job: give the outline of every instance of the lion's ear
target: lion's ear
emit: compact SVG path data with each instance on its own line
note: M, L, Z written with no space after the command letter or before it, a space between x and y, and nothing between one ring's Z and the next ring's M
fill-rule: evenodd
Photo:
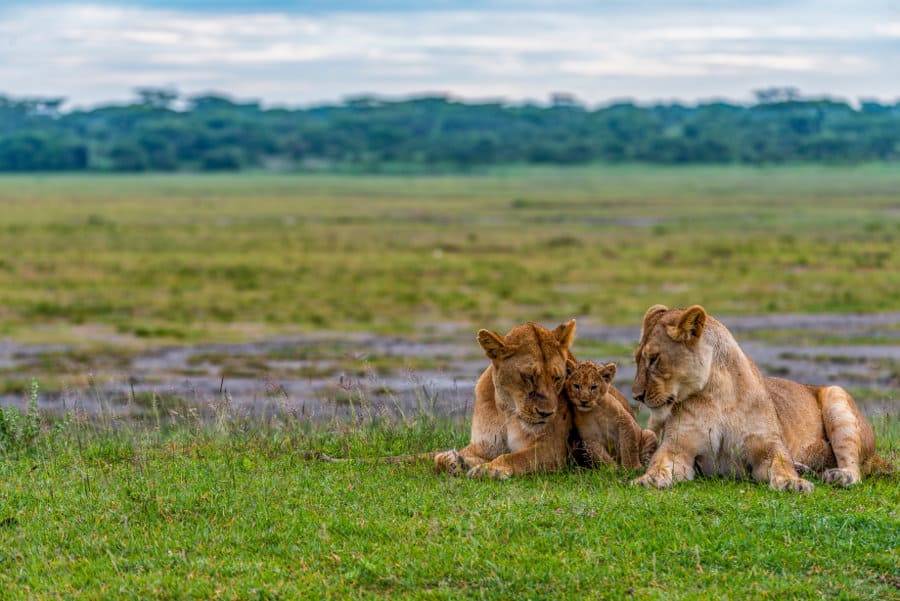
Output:
M571 376L574 372L577 367L577 364L575 360L571 358L566 358L566 373L567 377Z
M694 305L688 309L681 315L677 324L668 326L667 332L673 340L689 344L696 342L701 336L704 330L707 318L707 314L704 308L698 305Z
M645 314L642 323L642 328L640 338L642 342L645 336L655 324L661 315L669 310L665 305L657 304L650 307Z
M553 333L563 349L569 349L574 340L576 327L576 323L575 318L567 322L556 327Z
M480 329L477 334L477 340L488 358L492 360L505 358L511 355L515 350L514 345L507 345L502 336L492 331L485 329Z
M611 383L615 376L617 371L617 367L615 363L610 363L605 365L600 368L600 376L602 380L608 384Z

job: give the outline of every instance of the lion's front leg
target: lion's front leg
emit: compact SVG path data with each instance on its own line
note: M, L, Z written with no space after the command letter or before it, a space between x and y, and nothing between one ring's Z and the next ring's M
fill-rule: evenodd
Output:
M619 456L622 466L629 469L640 470L643 466L640 458L641 438L641 430L630 416L621 416L618 421L618 444Z
M485 457L485 452L480 445L470 444L460 450L452 449L448 451L436 454L434 461L435 471L438 473L447 473L452 476L460 476L466 473L473 468L484 464L491 459Z
M600 441L594 440L589 441L584 441L583 446L591 461L592 466L608 465L615 467L617 463L616 459L610 455L605 446Z
M631 481L632 485L661 489L671 487L677 482L693 479L695 474L693 467L695 455L687 453L683 450L675 451L664 446L659 448L653 456L644 475Z
M658 436L652 431L648 429L644 429L641 433L640 460L642 466L648 466L654 453L656 452L659 444Z
M691 480L695 477L694 460L701 452L700 444L704 437L698 433L701 429L699 425L687 420L679 426L671 424L666 424L661 428L662 434L662 440L649 461L647 469L644 475L632 481L632 485L643 486L649 488L668 488L681 481Z
M671 413L671 409L667 407L656 409L651 411L647 426L647 429L651 431L656 435L658 439L662 437L664 428L666 421Z
M488 462L473 467L468 471L468 476L474 478L489 478L501 480L505 480L511 477L537 472L545 472L557 470L565 465L566 455L566 447L554 448L542 446L537 446L516 452L503 454Z
M795 492L808 493L814 489L812 483L800 477L790 456L784 444L776 440L770 440L759 437L750 437L746 442L747 451L752 468L752 474L754 479L761 482L768 482L771 489L778 490L787 490Z
M754 478L763 482L768 481L770 488L777 490L785 490L803 493L811 493L814 487L809 481L799 477L792 461L787 455L778 454L767 466L763 464L753 470Z

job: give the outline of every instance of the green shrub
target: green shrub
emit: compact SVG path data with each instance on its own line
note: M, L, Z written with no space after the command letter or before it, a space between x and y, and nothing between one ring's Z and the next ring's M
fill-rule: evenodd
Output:
M72 423L72 413L67 413L63 419L56 421L50 428L46 427L40 415L37 404L39 389L39 385L36 379L32 377L30 385L28 406L24 411L15 406L0 407L0 453L7 456L33 452L44 442L64 433Z
M22 411L17 407L11 406L0 408L0 449L5 455L33 449L41 433L41 422L37 407L37 399L39 387L36 380L32 378L31 383L29 404L26 410Z

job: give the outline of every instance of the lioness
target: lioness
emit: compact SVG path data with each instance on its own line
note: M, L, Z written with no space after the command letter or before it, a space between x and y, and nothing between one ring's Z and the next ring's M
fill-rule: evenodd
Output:
M571 320L551 331L533 323L516 326L505 337L485 329L478 331L477 340L491 362L476 384L470 444L458 451L452 450L435 455L435 470L456 475L467 473L469 477L488 477L500 479L536 471L550 471L565 466L572 418L568 403L561 397L566 375L566 359L571 357L569 350L575 335L575 321Z
M577 362L571 359L567 363L568 376L565 387L566 393L574 408L574 423L581 445L593 464L621 465L631 469L639 469L646 464L657 447L656 435L648 430L641 430L625 398L611 383L617 371L615 363L598 365L590 361Z
M874 457L874 433L849 394L838 386L815 387L777 378L764 378L724 325L708 315L701 305L674 311L657 304L645 313L639 347L635 353L637 371L633 386L633 397L648 406L652 413L649 426L663 436L645 474L632 483L660 489L694 477L695 462L703 475L745 475L748 471L756 480L767 481L772 489L810 492L814 485L798 476L794 463L805 464L816 470L824 470L823 480L845 486L859 482L862 467Z

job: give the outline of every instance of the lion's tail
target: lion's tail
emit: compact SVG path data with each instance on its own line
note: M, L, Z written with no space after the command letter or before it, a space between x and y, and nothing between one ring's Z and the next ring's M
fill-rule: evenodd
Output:
M301 451L300 456L306 460L316 460L326 462L346 462L350 459L344 458L334 458L320 451Z
M896 473L896 467L891 463L883 458L873 454L862 464L862 473L867 476L874 475L886 475Z
M436 451L431 451L433 452L392 456L379 457L378 461L389 463L408 463L423 460L433 460L435 456L440 452Z
M359 461L364 462L373 461L377 461L394 464L415 462L416 461L433 459L438 453L438 451L423 453L394 456L388 456L373 458L338 458L332 457L320 451L302 451L301 456L307 460L316 460L326 462L342 462Z

